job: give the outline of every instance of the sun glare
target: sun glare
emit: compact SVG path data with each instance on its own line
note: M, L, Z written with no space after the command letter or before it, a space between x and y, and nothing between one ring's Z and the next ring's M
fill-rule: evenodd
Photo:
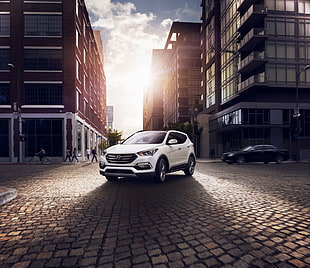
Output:
M142 92L144 91L147 86L148 88L150 76L150 72L146 67L145 69L141 68L137 68L133 70L131 70L129 71L126 77L126 81L125 82L129 88L131 88L133 91L138 92L136 91Z

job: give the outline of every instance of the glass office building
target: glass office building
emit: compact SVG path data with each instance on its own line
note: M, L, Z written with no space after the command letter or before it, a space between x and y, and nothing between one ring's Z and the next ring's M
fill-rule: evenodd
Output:
M202 27L201 31L203 83L205 99L204 112L210 115L209 123L210 147L215 148L219 157L223 151L235 150L250 144L272 144L290 151L292 158L310 159L310 28L310 2L306 0L223 0L219 1L211 0L201 0L202 14Z

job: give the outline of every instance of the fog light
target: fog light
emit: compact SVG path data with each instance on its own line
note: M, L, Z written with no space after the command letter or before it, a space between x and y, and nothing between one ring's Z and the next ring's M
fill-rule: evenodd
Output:
M102 170L105 166L104 162L100 161L99 164L99 166Z
M144 170L151 169L152 167L151 163L147 162L141 162L143 163L139 163L134 167L138 170Z

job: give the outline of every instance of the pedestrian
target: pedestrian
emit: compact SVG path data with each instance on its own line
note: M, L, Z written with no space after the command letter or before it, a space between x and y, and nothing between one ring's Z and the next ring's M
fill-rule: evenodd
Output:
M68 158L69 162L71 162L71 151L67 146L66 151L66 156L64 160L64 162L66 162Z
M41 163L43 158L44 158L46 153L43 147L42 146L40 150L37 154L37 156L39 156Z
M86 151L87 157L87 159L90 160L90 155L91 151L88 147Z
M76 159L76 162L79 162L77 156L77 150L75 147L73 150L71 162L73 162L74 159Z
M96 148L93 148L92 151L91 150L93 156L92 157L91 163L92 161L93 163L94 158L96 161L97 162L98 162L97 159L97 155Z

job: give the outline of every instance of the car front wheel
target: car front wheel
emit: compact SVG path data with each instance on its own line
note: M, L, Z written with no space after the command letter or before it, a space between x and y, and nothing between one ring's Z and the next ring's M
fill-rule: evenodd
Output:
M184 169L184 172L186 176L192 176L194 172L195 168L195 160L193 156L190 156L188 160L188 163L186 169Z
M278 165L279 164L283 163L283 156L281 155L277 155L275 161Z
M162 183L165 182L166 177L167 165L166 161L162 158L160 158L157 163L155 173L155 181L158 182Z
M241 165L245 163L245 160L244 156L238 156L236 160L237 164Z

